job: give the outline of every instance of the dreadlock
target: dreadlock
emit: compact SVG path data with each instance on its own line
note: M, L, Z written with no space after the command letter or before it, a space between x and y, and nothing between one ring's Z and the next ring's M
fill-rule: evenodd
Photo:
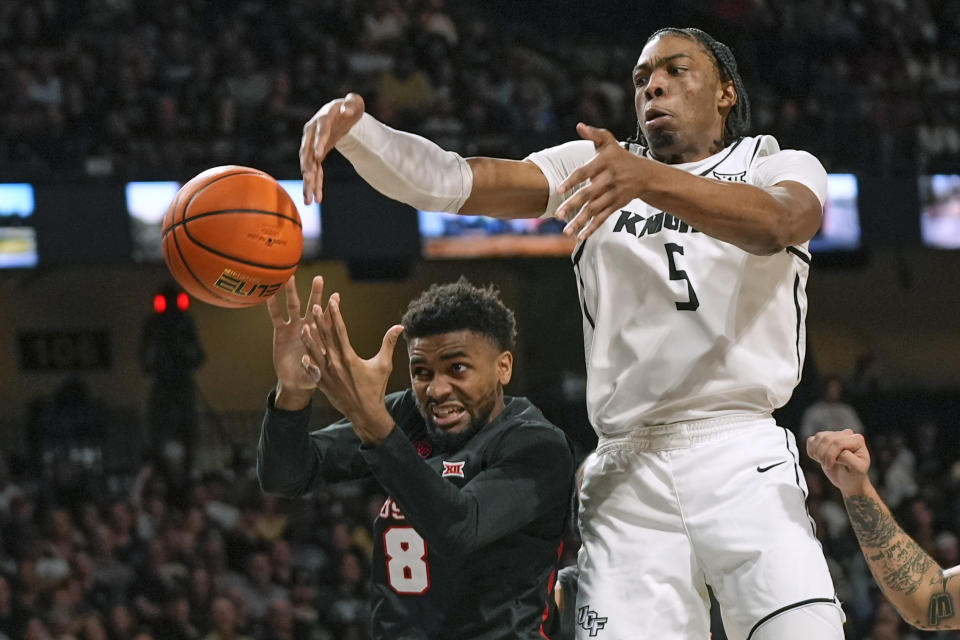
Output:
M728 46L698 28L685 28L667 27L658 30L649 37L645 45L663 34L674 35L691 39L699 43L703 49L711 55L720 75L721 81L726 82L732 81L738 98L724 122L723 143L726 147L747 132L751 124L751 114L748 96L743 84L734 55ZM648 146L638 122L636 140L630 140L644 147Z

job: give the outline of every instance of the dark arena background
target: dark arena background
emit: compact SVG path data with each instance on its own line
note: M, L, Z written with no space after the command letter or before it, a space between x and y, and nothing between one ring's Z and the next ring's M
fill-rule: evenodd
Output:
M783 147L810 150L831 174L823 227L811 244L807 358L802 381L777 419L800 437L809 434L824 398L849 405L871 445L875 483L903 526L943 567L960 564L960 27L959 0L676 0L670 3L490 0L243 0L4 0L0 5L0 490L0 639L199 638L229 626L252 638L365 639L371 520L385 499L376 485L340 485L296 501L276 500L260 492L253 469L260 417L272 384L271 329L265 307L225 310L177 295L159 251L159 220L180 184L209 166L236 164L263 168L299 194L298 150L302 125L325 101L356 90L377 118L464 154L522 158L529 152L573 139L578 120L605 127L624 140L636 130L630 72L648 35L662 26L698 26L732 46L753 104L753 131L775 135ZM297 279L302 294L317 273L339 293L357 353L372 356L411 298L430 284L465 277L478 284L495 283L519 320L515 375L507 393L527 396L570 435L582 457L597 443L586 417L581 320L568 242L553 221L500 222L415 211L372 192L337 152L328 159L322 206L301 207L307 243ZM878 589L859 552L839 495L805 456L811 514L847 617L847 638L958 637L919 632L900 621ZM396 355L390 390L409 384L403 348ZM336 417L319 394L313 406L317 426ZM570 538L562 563L576 562L576 538Z

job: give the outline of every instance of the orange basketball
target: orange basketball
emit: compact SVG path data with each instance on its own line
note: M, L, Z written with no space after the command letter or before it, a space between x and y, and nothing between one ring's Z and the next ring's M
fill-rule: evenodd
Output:
M235 308L259 304L276 293L296 269L302 253L303 239L300 217L294 202L273 177L256 169L239 166L222 166L209 169L197 175L181 187L165 215L162 226L162 239L165 261L177 282L193 297L217 306Z

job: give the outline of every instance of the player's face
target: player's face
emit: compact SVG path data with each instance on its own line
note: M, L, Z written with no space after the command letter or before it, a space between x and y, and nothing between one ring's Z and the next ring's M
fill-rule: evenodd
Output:
M635 104L640 127L654 157L668 163L689 162L705 158L722 149L722 135L725 116L736 101L736 94L732 82L721 82L718 70L711 56L695 40L680 36L665 34L654 39L645 46L634 69Z
M509 351L501 352L492 340L468 330L410 339L408 348L411 381L420 412L423 416L435 446L444 451L456 450L499 414L504 407L503 386L508 383L512 373L512 355Z

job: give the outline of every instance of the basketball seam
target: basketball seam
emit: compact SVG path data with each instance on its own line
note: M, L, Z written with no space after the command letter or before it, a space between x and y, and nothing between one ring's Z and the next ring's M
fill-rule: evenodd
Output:
M231 176L252 173L248 171L240 171L233 173L225 174L210 181L200 189L197 190L183 206L183 213L181 221L172 225L171 229L176 226L182 226L187 238L195 245L215 255L232 260L239 263L255 267L279 271L297 267L299 260L291 265L271 266L242 259L215 249L197 240L189 231L187 224L190 220L209 215L226 213L233 211L246 211L242 209L229 209L203 213L189 219L185 219L186 212L193 200L204 190L208 188L214 183ZM293 219L275 212L260 210L249 210L254 212L272 215L293 221ZM255 170L254 175L260 175L272 179L269 175Z
M206 189L210 184L230 176L246 174L250 174L251 170L241 170L239 171L235 171L220 176L203 186L200 190ZM176 219L177 211L174 207L174 214L171 218L171 226L168 230L164 230L161 234L165 236L167 231L178 225L182 224L182 222L177 222ZM185 212L189 202L183 207L183 214L185 217ZM179 190L175 199L178 200L181 196ZM191 197L191 201L196 196L198 192L195 192ZM252 170L258 173L263 173L256 170Z
M232 255L217 250L197 240L189 231L187 227L188 223L194 220L205 217L230 213L252 213L275 216L293 222L299 227L301 226L299 222L287 216L274 212L264 210L252 209L227 209L223 210L213 211L193 216L188 220L172 224L162 235L164 239L168 233L179 227L183 228L186 235L192 243L216 255L249 265L269 269L284 269L296 266L300 262L285 266L270 266L237 258Z
M191 276L202 288L215 297L229 303L234 303L234 301L229 298L223 296L203 282L194 272L189 263L185 258L179 246L179 240L176 234L174 232L173 237L175 247L180 258L181 262Z
M270 270L277 270L277 271L289 269L298 266L299 261L289 265L285 265L273 266L242 259L226 253L219 251L200 242L191 236L184 226L184 231L193 244L214 255L231 260L235 262L248 265L254 267Z
M192 278L205 290L206 290L215 297L227 302L233 302L222 296L216 291L209 290L203 281L199 279L193 271L180 248L177 236L173 234L174 247L182 265ZM179 192L175 198L173 208L174 214L171 218L175 217L177 209L177 204L181 196ZM168 244L164 241L163 245L166 252ZM172 229L174 225L170 227Z
M174 223L168 228L164 234L174 228L180 226L185 226L188 222L202 218L211 216L238 213L249 213L267 215L281 218L289 221L296 225L302 229L302 224L300 220L277 212L259 209L237 208L226 209L210 211L194 215L189 219Z
M222 295L213 288L209 286L197 276L186 259L180 247L179 240L175 232L173 238L176 249L182 263L190 275L202 288L215 297L228 303L236 304L235 301ZM225 174L211 181L201 189L205 189L215 182L234 175L251 174L250 170L241 170ZM190 203L196 196L200 190L197 190L185 204L182 210L182 216L183 218ZM185 226L185 220L178 223L176 222L171 227L180 225L184 225L184 230L188 239L197 244L190 235ZM174 219L177 216L175 211Z

